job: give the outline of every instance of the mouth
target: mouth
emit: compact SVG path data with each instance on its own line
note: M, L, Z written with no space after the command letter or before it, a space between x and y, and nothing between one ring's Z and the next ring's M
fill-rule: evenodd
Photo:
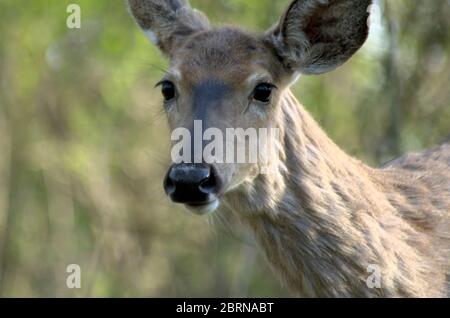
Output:
M220 202L218 198L216 200L203 204L186 204L187 209L194 213L194 214L201 215L206 215L214 213L218 208L220 206Z

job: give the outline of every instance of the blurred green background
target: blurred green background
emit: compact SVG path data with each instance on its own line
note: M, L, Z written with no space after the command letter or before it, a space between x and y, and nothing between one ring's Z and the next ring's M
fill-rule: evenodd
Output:
M235 225L194 216L170 203L163 194L162 179L169 161L169 134L162 111L160 92L154 87L167 63L139 31L127 11L123 0L0 0L0 297L66 296L127 297L176 296L289 296L288 292L274 277L249 237ZM318 77L304 77L293 87L297 97L343 149L373 165L378 165L406 151L412 151L438 143L450 133L450 1L389 0L377 2L371 35L368 43L348 64L333 73ZM215 24L238 24L256 31L263 31L277 21L289 0L191 0L192 4L205 11ZM73 263L80 265L82 272L81 289L68 289L66 285L66 266ZM82 29L68 29L66 8L71 2L81 5Z

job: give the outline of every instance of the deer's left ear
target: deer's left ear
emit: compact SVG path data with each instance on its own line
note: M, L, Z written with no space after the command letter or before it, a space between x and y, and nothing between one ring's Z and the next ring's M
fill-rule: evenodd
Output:
M373 0L297 0L292 2L278 25L267 33L268 40L274 47L276 52L282 59L287 68L295 72L300 72L304 74L320 74L333 70L347 61L364 43L368 35L368 29L369 7Z
M170 57L175 49L180 45L185 38L192 34L209 28L209 21L202 13L190 7L188 0L128 0L129 7L132 14L151 42L158 46L164 54Z

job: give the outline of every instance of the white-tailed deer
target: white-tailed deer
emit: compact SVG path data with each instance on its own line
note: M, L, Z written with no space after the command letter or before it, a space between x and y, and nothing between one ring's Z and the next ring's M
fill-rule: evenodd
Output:
M331 71L346 62L364 43L368 34L368 10L371 0L296 0L289 6L278 25L262 35L253 35L231 27L211 28L206 17L191 8L187 0L129 0L130 9L141 28L171 61L169 70L161 83L165 106L171 130L180 127L192 128L194 120L202 120L205 126L223 129L230 127L277 127L281 136L271 144L279 150L279 157L269 158L273 173L263 175L258 164L215 163L211 164L172 164L165 181L165 190L174 202L184 204L198 213L214 210L231 213L251 230L273 268L298 295L312 297L408 297L447 296L449 292L450 248L450 142L419 154L411 154L392 162L380 169L374 169L347 155L331 141L290 92L289 87L300 74L319 74ZM380 270L381 286L373 286L368 280L375 269Z

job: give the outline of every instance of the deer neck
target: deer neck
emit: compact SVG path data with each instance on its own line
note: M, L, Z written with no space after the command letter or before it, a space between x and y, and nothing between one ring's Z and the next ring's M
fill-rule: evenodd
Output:
M401 262L412 264L421 264L421 260L415 251L403 240L415 232L400 218L383 193L379 178L375 178L376 171L349 156L330 140L306 111L288 90L284 95L278 118L282 139L280 160L274 162L276 173L264 175L246 183L226 198L226 203L244 224L250 227L273 268L293 290L304 296L412 296L425 295L424 290L415 290L410 286L428 286L422 280L421 268L409 268L409 280L402 276ZM382 289L377 288L377 276L373 277L375 285L369 288L367 282L373 269L375 275L378 268L381 272L384 284Z
M285 209L290 214L300 216L351 218L359 210L370 209L371 211L386 210L389 205L377 186L372 182L372 176L376 171L348 155L343 151L328 137L314 120L297 101L288 89L283 95L275 127L279 129L280 141L276 146L279 150L278 158L270 158L269 173L261 174L255 179L248 180L226 198L233 210L244 211L244 215L250 218L264 215L270 218L276 219L283 216Z

